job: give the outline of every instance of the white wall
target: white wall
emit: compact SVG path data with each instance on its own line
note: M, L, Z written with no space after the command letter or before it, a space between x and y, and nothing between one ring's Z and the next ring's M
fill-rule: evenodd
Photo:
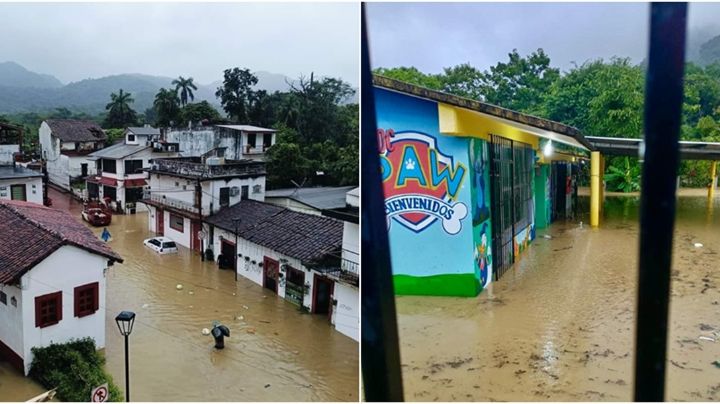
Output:
M357 287L339 282L335 282L334 293L334 298L338 304L333 308L332 321L337 331L359 342L359 291Z
M32 360L31 348L47 346L53 343L63 343L75 338L92 337L98 349L105 348L105 312L106 286L104 270L107 266L107 258L86 251L73 246L63 246L33 268L21 278L24 345L23 357L25 361L26 375L29 370ZM62 290L62 320L57 324L42 328L35 327L35 297ZM95 282L99 283L99 308L94 314L79 318L74 317L74 287Z
M23 319L22 315L23 311L22 292L19 288L13 286L0 284L0 290L7 294L7 305L0 303L0 322L3 326L0 329L0 340L11 349L20 357L23 357L24 352L23 337ZM17 302L17 308L11 304L11 300L14 296Z
M158 209L153 206L147 205L148 217L148 230L151 232L155 233L157 232L156 225L156 218L157 210Z
M359 264L359 225L355 223L345 221L343 224L343 231L342 258Z
M14 154L20 151L20 146L16 144L14 145L0 145L0 165L11 165L14 161Z
M180 232L170 227L170 212L164 209L164 236L170 238L178 244L191 249L191 220L188 218L183 218L183 232Z
M11 185L18 185L23 184L26 188L26 201L43 205L43 186L41 177L32 177L30 178L6 179L0 179L0 200L11 200ZM5 189L1 188L5 187Z
M323 215L321 211L312 207L296 201L292 199L285 197L266 197L265 202L286 208L295 211L308 214L319 215L317 216Z
M264 201L265 193L265 176L251 178L235 178L228 180L219 180L204 182L202 184L203 193L202 198L202 203L203 215L207 215L220 211L220 189L226 187L238 187L239 191L237 195L230 197L229 206L236 205L241 199L243 186L248 186L248 199L260 201ZM254 193L254 186L259 186L259 192ZM212 213L210 211L210 205L212 202Z
M51 128L43 121L38 131L41 148L41 155L46 161L49 181L59 186L64 189L69 190L69 174L68 170L69 162L68 156L60 155L60 143L59 139L51 137Z
M303 305L310 309L312 305L312 296L314 284L314 275L302 265L298 259L286 256L264 247L238 237L238 244L237 253L242 254L243 257L237 259L237 271L238 275L242 276L261 286L263 285L263 268L257 265L258 262L262 262L266 256L279 262L283 259L287 260L287 264L305 273L305 282L310 284L310 288L304 298ZM215 227L213 241L213 250L217 258L221 250L221 237L235 243L235 237L233 233ZM278 296L285 298L285 288L278 282ZM249 261L244 260L246 256L250 257ZM257 263L253 265L251 262L253 260Z

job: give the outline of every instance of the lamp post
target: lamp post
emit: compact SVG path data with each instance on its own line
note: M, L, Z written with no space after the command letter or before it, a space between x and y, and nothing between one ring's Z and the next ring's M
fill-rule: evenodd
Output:
M233 219L234 226L235 240L235 253L233 257L233 266L235 274L235 280L237 283L238 277L237 259L238 257L238 227L241 220L240 218L237 218Z
M129 402L130 393L129 392L129 360L128 337L131 334L134 323L135 317L135 313L128 311L123 311L117 315L115 319L121 334L125 337L125 359L126 397L126 401Z

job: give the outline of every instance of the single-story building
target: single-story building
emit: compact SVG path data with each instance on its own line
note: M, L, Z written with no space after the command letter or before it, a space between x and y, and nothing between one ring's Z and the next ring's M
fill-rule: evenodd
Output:
M98 349L105 347L105 304L106 288L105 271L116 262L122 262L122 258L96 237L93 232L66 212L27 202L2 200L0 204L0 325L0 355L27 376L32 362L31 348L87 337L93 338Z
M395 289L397 294L475 296L492 281L508 270L534 238L536 228L547 225L551 219L566 217L571 210L575 184L573 167L593 149L577 129L555 122L375 75L374 84L378 141ZM558 214L552 217L553 207Z
M312 313L328 316L328 322L332 317L337 278L329 274L341 268L341 254L343 238L343 222L327 217L297 212L264 202L247 199L220 211L206 219L205 223L210 225L209 235L220 266L235 270L237 274L250 280Z

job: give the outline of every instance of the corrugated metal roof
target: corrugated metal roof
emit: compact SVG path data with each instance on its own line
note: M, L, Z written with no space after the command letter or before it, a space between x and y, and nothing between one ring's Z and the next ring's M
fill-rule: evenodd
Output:
M288 198L320 210L341 208L346 206L346 194L356 187L352 186L345 186L343 187L324 187L302 188L290 188L265 191L265 198Z
M158 128L148 127L129 127L126 129L136 135L150 136L155 135L160 135L160 131Z
M2 165L0 168L0 179L28 178L33 177L42 177L42 174L38 172L19 165Z
M216 127L226 128L229 129L248 132L266 132L273 133L278 131L274 129L265 128L249 125L216 125Z
M139 145L131 145L120 143L102 149L95 152L89 154L89 160L96 160L101 158L110 159L121 159L136 153L145 149L151 148L151 146Z

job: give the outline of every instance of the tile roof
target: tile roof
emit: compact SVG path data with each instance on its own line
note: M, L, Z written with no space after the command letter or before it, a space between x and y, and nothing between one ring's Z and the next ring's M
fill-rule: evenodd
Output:
M96 141L105 141L107 137L104 131L95 122L84 120L62 119L49 119L45 121L52 131L52 135L64 141L71 142Z
M238 236L244 239L273 250L282 254L305 261L311 261L322 258L326 253L337 251L342 247L343 222L327 217L301 213L263 202L251 200L244 200L207 218L206 222L228 231L234 232L233 218L241 218L238 229Z
M319 210L344 208L346 205L346 196L347 192L352 190L355 186L346 186L342 187L323 187L301 188L290 188L271 190L266 191L265 198L289 198Z
M96 237L93 232L66 212L36 204L28 202L4 200L0 202L0 283L8 284L16 282L25 273L62 246L71 245L95 254L101 255L113 261L122 262L122 258Z

